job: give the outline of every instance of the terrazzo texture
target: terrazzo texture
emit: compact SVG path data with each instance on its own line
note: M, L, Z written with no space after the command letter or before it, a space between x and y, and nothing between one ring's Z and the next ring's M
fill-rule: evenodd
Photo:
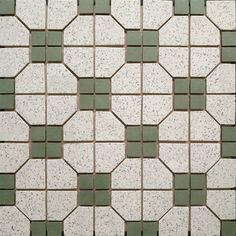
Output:
M236 236L236 231L236 71L236 0L63 0L0 0L0 236L191 236Z

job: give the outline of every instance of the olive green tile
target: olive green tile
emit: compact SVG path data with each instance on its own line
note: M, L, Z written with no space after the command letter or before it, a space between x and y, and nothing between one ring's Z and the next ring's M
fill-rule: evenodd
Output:
M206 84L204 79L191 79L191 93L202 94L206 93L205 92L205 86Z
M95 205L98 206L108 206L110 203L110 192L107 190L99 190L95 191Z
M61 47L50 47L50 45L47 49L47 60L50 62L61 62L62 60L62 51Z
M175 79L174 82L174 90L175 94L188 94L189 92L189 80L185 79Z
M108 174L96 174L95 179L95 185L96 189L109 189L110 185L110 175Z
M191 190L191 205L194 205L201 206L205 204L205 191L203 190Z
M143 236L157 236L157 223L155 222L144 222L143 225Z
M110 100L109 95L96 95L95 98L95 106L96 110L109 110L110 106Z
M187 110L189 107L189 96L187 95L175 95L174 98L174 109L177 110Z
M127 129L127 140L130 141L141 141L141 127L139 126L128 126Z
M0 79L0 92L1 94L10 93L14 93L14 79Z
M206 178L204 174L191 174L191 189L204 189L205 187Z
M127 222L127 236L141 236L141 222Z
M93 12L93 6L94 8L93 4L93 0L79 0L79 13L82 14L92 14Z
M235 236L236 234L236 221L222 221L222 236Z
M5 94L1 95L0 93L0 109L13 110L14 108L14 103L15 99L14 95L7 95Z
M222 47L222 62L236 62L236 47Z
M93 174L80 174L79 177L79 188L82 190L89 190L93 189Z
M127 45L132 46L140 46L142 43L142 39L141 32L139 31L127 31Z
M48 222L47 225L47 236L62 236L62 223L60 222Z
M140 157L141 155L141 143L139 142L128 142L127 145L127 156L130 157Z
M190 9L191 15L203 15L205 13L204 0L190 0Z
M80 105L80 109L83 110L90 110L94 108L94 96L92 95L80 95L79 101Z
M50 158L61 158L62 154L62 150L61 143L47 143L47 157Z
M79 82L79 92L82 94L93 94L94 92L94 80L92 79L80 79Z
M48 126L47 129L47 141L62 141L62 127L54 126Z
M45 131L46 130L45 127L41 126L32 126L30 130L31 133L31 137L32 141L45 141L46 138Z
M46 144L44 143L32 143L31 148L32 159L33 158L45 158L46 152Z
M47 44L50 46L61 46L62 42L62 32L60 31L48 31L47 40Z
M0 0L0 15L14 15L15 13L15 0Z
M225 157L236 157L236 142L223 142L222 145L222 156Z
M156 143L154 142L146 142L148 143L143 143L143 156L146 157L156 157L156 151L157 153L156 147Z
M0 189L14 189L15 185L15 183L14 174L0 174Z
M31 54L31 58L32 62L45 62L46 58L46 54L45 47L32 47Z
M189 175L187 174L175 174L175 180L174 185L175 189L188 189L189 187Z
M222 129L222 141L236 141L236 126L230 127L231 126L226 127L228 126L223 126Z
M93 202L94 196L94 192L91 190L83 190L79 192L79 204L83 206L92 206L94 201Z
M32 31L31 34L31 42L33 46L45 46L45 38L46 40L45 36L46 38L45 33L45 31Z
M95 10L96 14L109 14L110 10L109 0L96 0L95 3Z
M108 79L96 79L95 82L95 90L96 94L109 94L110 90L110 80Z
M224 32L223 30L222 35L222 46L236 46L236 31L226 31Z
M157 31L143 31L143 45L146 46L157 46Z
M189 14L189 0L174 0L174 10L175 14L180 15L184 15Z
M191 110L204 110L205 108L205 96L203 95L191 95Z
M13 190L0 190L0 205L6 205L6 206L10 205L14 205L15 203L15 191Z
M153 126L143 126L143 141L156 141L157 139L157 127Z
M175 190L175 205L178 206L185 206L189 204L189 191L187 190Z
M128 47L127 50L127 62L139 62L141 61L142 53L141 47Z
M46 236L46 226L45 222L31 222L31 228L32 236Z
M157 47L150 47L147 46L143 47L143 61L146 62L156 62L157 60Z

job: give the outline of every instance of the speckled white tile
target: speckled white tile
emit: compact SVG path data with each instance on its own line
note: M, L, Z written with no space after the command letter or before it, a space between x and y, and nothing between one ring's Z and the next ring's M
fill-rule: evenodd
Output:
M53 221L58 220L56 221L61 221L76 207L77 197L77 191L48 191L47 196L47 214L48 220L52 220Z
M159 156L162 161L175 173L188 172L189 161L188 144L182 143L160 143L159 146Z
M161 45L165 45L172 46L170 45L183 46L187 46L188 44L189 38L188 25L189 23L188 16L174 16L160 29L159 34L159 44Z
M159 231L160 235L171 236L187 236L188 234L188 223L189 211L188 207L174 207L160 220L159 225Z
M1 217L0 220L0 224L1 234L3 235L14 236L16 235L21 236L30 235L30 221L14 206L1 206L0 209L0 213Z
M125 220L130 221L136 221L141 220L141 191L112 191L112 206Z
M44 220L46 219L46 215L45 202L46 195L45 191L16 191L16 206L31 220Z
M125 159L112 173L112 189L139 189L141 186L141 160L139 159Z
M64 157L65 161L69 163L78 173L93 173L93 151L94 153L93 147L93 143L67 143L65 144L64 145Z
M173 195L171 191L144 191L143 194L143 220L150 221L156 221L160 219L172 206L172 197Z

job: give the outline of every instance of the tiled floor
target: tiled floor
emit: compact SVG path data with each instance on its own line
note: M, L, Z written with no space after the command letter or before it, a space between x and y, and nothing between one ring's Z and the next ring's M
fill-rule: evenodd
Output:
M236 236L236 148L235 100L236 27L235 0L41 0L0 0L0 236L167 236Z

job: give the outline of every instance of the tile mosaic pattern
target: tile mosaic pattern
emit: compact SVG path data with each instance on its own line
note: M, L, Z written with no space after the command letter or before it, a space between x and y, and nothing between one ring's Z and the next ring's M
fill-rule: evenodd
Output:
M235 0L61 0L0 0L0 236L135 236L236 236L236 138L235 107L236 19Z

